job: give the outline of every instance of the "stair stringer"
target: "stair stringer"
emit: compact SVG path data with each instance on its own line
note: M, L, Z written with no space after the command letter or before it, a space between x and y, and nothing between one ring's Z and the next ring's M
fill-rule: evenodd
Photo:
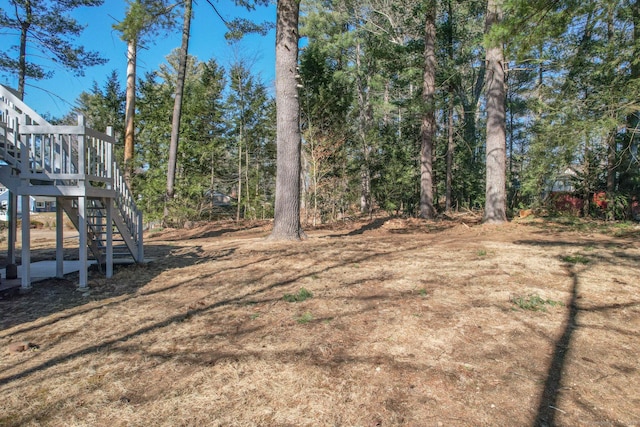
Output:
M142 244L141 240L141 236L139 236L138 242L135 241L131 232L123 216L121 211L113 199L111 199L112 207L112 219L116 226L123 240L134 260L138 263L143 263L145 259L141 259L140 255L142 252L139 245Z
M91 227L91 225L87 224L87 237L88 247L96 260L97 260L99 264L103 264L105 258L98 243L98 239L96 237L99 233ZM80 230L79 217L78 207L73 205L73 199L64 198L66 199L59 198L58 200L70 220L77 230Z

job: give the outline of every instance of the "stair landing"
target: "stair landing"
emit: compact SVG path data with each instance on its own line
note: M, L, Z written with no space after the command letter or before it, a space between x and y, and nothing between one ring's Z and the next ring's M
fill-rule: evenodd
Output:
M45 261L39 261L30 264L30 269L32 282L40 281L57 277L56 276L56 260L47 260ZM82 268L82 263L77 260L65 260L63 266L64 275L77 272ZM17 265L18 275L18 279L6 280L6 269L4 268L0 269L0 276L2 279L2 284L9 284L12 282L16 282L19 286L22 275L22 265ZM96 260L90 260L87 262L91 265L96 264Z
M30 264L31 279L32 283L35 282L55 278L56 276L56 260L47 260L45 261L39 261ZM18 264L18 278L9 280L5 279L6 275L6 269L1 267L0 272L1 281L0 286L4 287L6 285L11 286L14 282L19 286L21 282L22 272L22 266ZM83 266L80 260L65 260L63 267L64 275L79 272ZM132 259L114 259L114 265L130 265L136 262ZM88 260L88 265L94 265L98 262L95 260ZM145 260L145 263L150 262L150 260Z

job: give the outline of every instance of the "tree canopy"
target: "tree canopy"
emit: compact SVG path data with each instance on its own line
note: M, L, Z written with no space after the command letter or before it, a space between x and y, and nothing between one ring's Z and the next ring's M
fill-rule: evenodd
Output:
M88 51L82 46L76 44L76 38L81 34L85 27L70 15L71 10L84 6L100 6L104 0L69 0L63 1L41 0L8 0L9 5L5 8L0 7L0 27L16 33L19 40L18 44L0 52L0 69L18 75L18 94L24 98L26 79L39 80L45 79L53 75L53 70L40 61L34 61L38 55L79 75L84 75L85 68L105 63L106 59L102 58L98 52Z
M559 193L586 214L610 219L631 217L640 197L640 172L638 156L638 129L640 105L640 14L637 0L574 1L488 0L387 1L375 0L293 0L285 4L299 9L299 38L292 14L279 34L288 61L276 65L287 79L286 99L275 100L271 82L263 82L248 62L241 60L224 67L215 59L188 58L178 152L176 156L176 200L169 206L176 221L225 215L238 218L269 218L277 208L277 171L300 164L287 172L292 194L300 194L284 211L312 225L376 212L431 217L457 209L484 209L485 219L501 221L523 209L562 210ZM163 196L170 132L169 123L178 70L177 53L171 53L167 64L139 78L136 133L132 154L137 192L150 217L156 218ZM123 117L122 91L114 76L79 97L80 107L99 126ZM278 164L276 124L285 120L293 131L285 142L301 155ZM241 31L264 30L260 23L227 22L232 40ZM122 23L123 38L136 28L134 5L163 3L131 0L131 25ZM234 2L250 9L266 2ZM163 34L168 28L159 24L148 34ZM117 133L125 134L124 126L116 124ZM277 117L277 108L290 108Z

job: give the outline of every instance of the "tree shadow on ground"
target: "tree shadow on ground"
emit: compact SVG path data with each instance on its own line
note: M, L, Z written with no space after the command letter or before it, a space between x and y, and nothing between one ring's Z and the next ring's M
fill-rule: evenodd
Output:
M387 216L388 217L378 218L361 226L360 228L353 230L346 234L346 236L362 235L364 232L378 229L382 227L391 217ZM341 236L336 236L339 237Z
M330 236L334 237L357 236L365 233L365 232L378 230L384 227L387 222L394 219L399 219L401 225L389 228L388 231L391 234L409 234L422 231L429 232L439 232L453 227L460 222L445 220L446 221L427 222L423 222L423 220L416 220L419 222L412 222L412 219L407 220L400 217L386 216L366 223L356 229L352 230L345 234L341 234Z
M582 306L578 303L580 287L579 274L587 271L589 267L585 267L580 273L576 264L566 264L565 267L568 275L572 281L571 292L564 328L560 337L556 342L552 358L546 375L546 379L541 393L540 400L533 426L538 427L550 427L558 425L556 418L558 414L564 412L559 407L559 401L564 387L563 382L563 375L566 370L572 351L572 339L575 331L579 329L604 329L599 325L591 325L577 321L580 313L616 310L639 306L637 302L590 306ZM638 336L637 333L607 326L607 333L614 332L620 334L634 336ZM623 366L621 370L627 369ZM610 260L603 260L609 263Z
M150 324L117 336L112 336L100 342L94 342L80 349L48 359L37 365L26 369L18 373L4 377L0 376L0 386L5 386L10 383L27 377L36 372L66 363L92 353L109 350L122 343L172 325L181 323L195 316L214 311L219 308L232 306L245 303L254 303L256 297L278 288L282 288L311 276L328 272L340 267L381 257L388 256L387 252L377 253L357 253L343 259L333 261L330 265L303 271L289 278L273 282L254 290L218 300L208 304L190 306L183 312L169 315ZM66 318L98 309L102 309L105 305L90 306L61 317ZM130 298L135 298L141 294L136 292L124 299L116 299L105 306L119 305ZM171 286L158 289L145 294L166 292L185 284L181 282ZM41 328L43 324L37 324L11 333L22 333L33 328ZM261 282L264 277L254 277L252 281ZM416 250L417 246L412 246L403 250L410 251ZM60 318L50 319L46 324L57 322ZM261 259L261 263L269 260ZM225 257L233 255L229 253ZM216 273L208 273L213 276ZM237 335L242 331L236 331ZM250 330L242 333L252 332Z
M71 312L56 317L50 323L110 305L110 303L97 306L92 305L83 310L78 311L78 307L93 302L116 298L119 303L123 296L134 297L140 288L167 270L179 267L185 267L200 262L232 255L233 251L215 255L204 256L200 247L192 247L188 253L176 254L174 250L177 246L148 244L145 250L157 260L147 264L115 265L113 279L108 279L93 265L89 272L89 288L80 290L77 285L78 281L78 273L67 274L64 278L55 278L34 282L30 290L10 298L0 299L0 331L4 330L45 317L75 309ZM44 254L35 251L34 259L46 259L46 249ZM24 332L28 329L12 330L12 333Z
M243 231L247 231L263 227L265 223L261 222L252 222L250 223L242 223L242 225L238 225L230 227L213 230L208 231L201 234L197 234L190 236L179 236L176 238L164 239L167 240L182 240L189 239L187 240L200 239L213 238L220 237L227 234L231 234Z
M145 284L131 277L126 278L127 286L114 286L114 280L107 280L104 275L104 267L91 266L89 270L89 282L92 289L90 298L77 290L78 273L71 273L60 279L51 278L32 283L32 287L27 293L9 298L0 297L0 328L4 329L26 321L31 321L44 316L98 299L108 298L134 293ZM219 237L224 235L256 229L265 226L266 221L248 221L241 223L227 222L205 222L189 230L167 230L149 233L145 239L145 256L154 260L148 265L114 265L114 276L120 271L129 271L131 275L149 276L151 270L156 276L169 269L188 266L194 263L224 257L224 253L204 256L201 247L189 242L189 251L177 250L185 246L178 244L172 246L171 242L176 242ZM55 243L48 242L46 247L31 249L31 262L47 261L56 259ZM79 259L77 241L77 237L69 237L75 242L64 242L63 256L65 260L75 260ZM0 251L0 268L7 266L7 249ZM20 265L22 252L16 250L16 264ZM91 286L92 281L101 282L98 288ZM157 244L154 240L169 242L169 244ZM36 242L47 239L37 238L31 239ZM23 315L29 311L28 317Z
M559 396L559 391L562 385L562 378L567 356L569 352L572 335L577 325L578 308L577 303L578 288L579 282L578 275L571 265L568 272L572 280L571 298L568 305L569 307L563 333L556 343L552 359L542 393L534 426L545 427L556 426L555 419L558 409L557 403Z

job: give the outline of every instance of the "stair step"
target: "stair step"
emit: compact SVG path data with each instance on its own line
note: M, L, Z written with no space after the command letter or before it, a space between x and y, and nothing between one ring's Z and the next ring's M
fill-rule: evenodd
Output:
M102 250L106 249L105 241L96 241L96 246L97 248ZM116 243L122 243L125 241L121 240L119 241L113 242L117 244L111 246L114 247L121 247L127 249L128 249L126 245L120 245Z
M120 245L112 247L112 251L125 251L129 252L128 247L125 245ZM106 247L104 246L97 246L97 250L98 249L101 251L99 252L104 252L106 249Z

